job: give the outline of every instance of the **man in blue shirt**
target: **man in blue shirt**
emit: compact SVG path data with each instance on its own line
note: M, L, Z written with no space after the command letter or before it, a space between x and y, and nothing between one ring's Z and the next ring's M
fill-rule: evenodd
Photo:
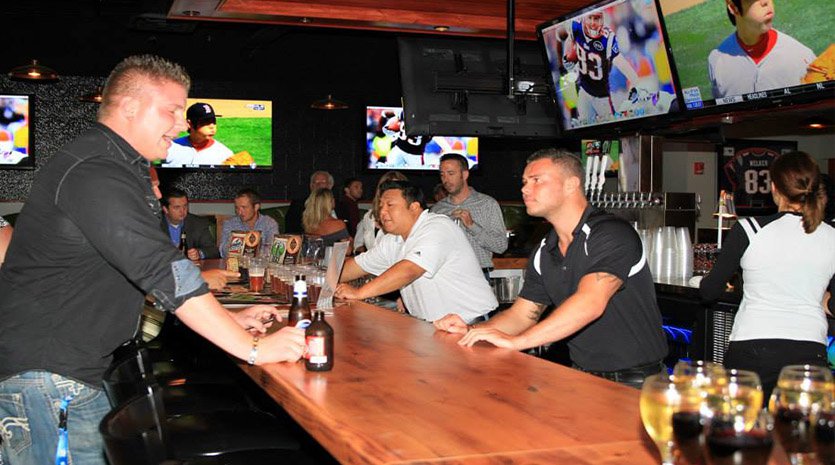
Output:
M261 199L259 194L254 189L244 188L237 193L234 200L236 216L224 222L222 230L221 243L221 256L227 258L230 238L232 231L248 231L257 230L261 232L261 250L268 250L275 234L279 234L279 226L273 218L260 214Z
M187 192L177 188L171 188L161 199L162 209L164 214L161 224L162 230L168 234L174 246L179 247L182 234L185 233L187 255L189 259L194 260L219 258L220 254L214 238L209 230L209 226L206 220L195 215L189 213Z

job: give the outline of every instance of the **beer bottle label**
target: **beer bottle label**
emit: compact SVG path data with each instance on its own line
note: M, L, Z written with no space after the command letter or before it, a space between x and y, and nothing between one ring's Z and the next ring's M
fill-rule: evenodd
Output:
M321 336L306 336L307 353L307 357L310 363L319 364L323 364L328 362L328 358L325 349L325 337Z

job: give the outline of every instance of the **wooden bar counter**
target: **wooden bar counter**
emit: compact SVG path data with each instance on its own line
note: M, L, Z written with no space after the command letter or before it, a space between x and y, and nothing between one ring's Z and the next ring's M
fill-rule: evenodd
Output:
M326 318L335 329L335 363L333 371L321 373L307 372L301 362L242 368L341 463L362 465L377 464L574 464L649 465L659 463L653 444L643 431L638 408L639 391L521 353L483 345L467 349L456 344L460 336L435 331L431 324L364 303L353 303L336 308L333 316Z
M326 318L335 330L335 364L332 372L306 372L303 362L272 364L260 367L241 364L241 368L341 463L359 465L395 464L400 465L659 465L659 455L643 428L639 412L639 391L519 352L483 345L465 349L456 343L460 336L435 331L431 324L365 303L355 302L335 308L334 315ZM769 465L787 464L777 445Z

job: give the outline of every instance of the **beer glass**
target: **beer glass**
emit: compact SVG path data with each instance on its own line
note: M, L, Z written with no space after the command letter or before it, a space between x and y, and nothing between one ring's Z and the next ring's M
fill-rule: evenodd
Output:
M648 434L652 438L660 452L663 465L674 465L673 446L673 432L672 417L674 412L680 407L682 400L681 385L676 383L676 377L663 373L647 377L642 387L640 399L640 411L643 424Z
M262 292L264 288L266 265L265 259L259 258L251 258L249 261L249 286L251 291L258 293Z
M781 370L776 387L769 402L769 408L774 416L775 432L793 465L806 465L816 463L813 441L813 426L819 417L823 418L833 402L833 377L829 368L807 365L789 365Z

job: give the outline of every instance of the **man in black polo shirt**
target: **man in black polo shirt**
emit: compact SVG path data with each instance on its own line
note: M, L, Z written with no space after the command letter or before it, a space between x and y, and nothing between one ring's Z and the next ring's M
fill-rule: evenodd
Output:
M662 360L667 350L652 280L639 237L628 223L591 207L586 200L582 186L583 170L578 158L567 152L547 148L530 156L523 177L523 198L529 215L545 218L554 227L531 256L520 296L510 308L484 323L469 327L454 314L435 322L436 328L450 332L466 333L459 343L468 347L479 341L486 341L500 347L522 350L565 339L575 368L639 388L645 377L663 370ZM556 307L544 318L543 314L550 305Z
M253 364L299 359L304 350L303 330L289 327L259 340L243 329L249 327L266 330L261 320L277 311L269 306L254 306L238 314L228 313L209 292L198 267L176 250L160 228L161 208L152 188L149 170L150 161L164 158L173 139L186 125L183 115L190 79L181 67L160 58L146 55L127 58L114 69L105 86L97 123L57 153L41 169L16 224L16 230L0 275L0 422L3 464L42 464L55 462L59 436L59 405L68 402L67 431L71 463L90 465L105 464L98 424L110 407L101 387L102 376L112 358L110 353L136 332L144 296L150 293L159 307L176 314L178 319L228 352Z

